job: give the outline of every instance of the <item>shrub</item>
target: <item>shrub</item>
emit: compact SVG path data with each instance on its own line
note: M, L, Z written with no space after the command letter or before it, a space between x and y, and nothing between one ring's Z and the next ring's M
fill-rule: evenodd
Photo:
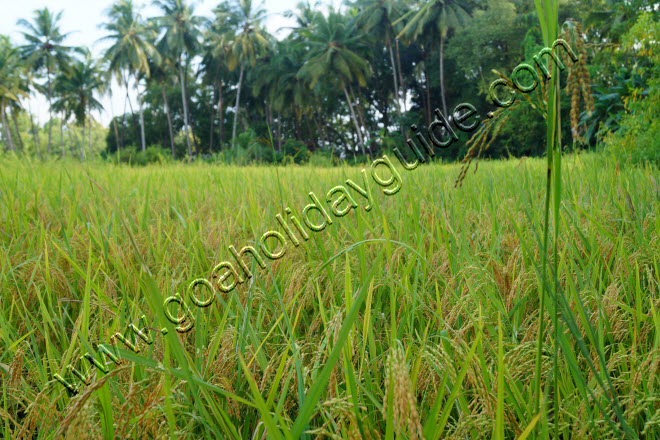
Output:
M636 48L639 56L648 58L637 63L634 69L638 71L643 78L648 78L647 88L635 88L631 97L624 99L627 111L621 118L619 128L616 132L607 134L604 140L605 145L623 162L640 163L649 162L660 165L660 50L658 50L658 41L660 41L660 22L654 20L652 14L647 13L640 15L637 22L623 39L623 45L630 48Z
M303 164L309 162L311 154L307 147L305 143L299 140L289 139L282 145L281 149L283 157L282 163L290 163Z
M219 152L215 157L217 162L225 164L240 165L246 165L249 161L248 155L248 151L244 149L240 148L231 149L227 148Z
M174 140L176 156L180 158L185 158L188 154L188 149L186 139L185 131L181 130L178 134L175 135ZM194 147L196 139L198 146L200 143L199 137L195 137L191 130L189 134L190 143L193 155L197 154Z
M257 141L257 137L255 132L251 128L248 131L238 134L236 138L236 147L239 147L243 149L249 149L254 146Z
M126 147L125 149L121 150L117 153L108 155L108 158L115 163L124 163L137 166L144 166L148 164L155 163L162 164L168 161L169 153L167 150L162 149L162 147L153 145L155 146L149 146L144 152L133 146Z
M258 139L255 131L251 129L236 136L235 149L225 149L217 154L213 155L213 161L229 164L238 165L247 165L253 163L269 163L273 162L275 158L273 153L273 149Z
M328 150L318 150L310 154L309 163L311 166L318 167L333 167L334 163L332 152Z

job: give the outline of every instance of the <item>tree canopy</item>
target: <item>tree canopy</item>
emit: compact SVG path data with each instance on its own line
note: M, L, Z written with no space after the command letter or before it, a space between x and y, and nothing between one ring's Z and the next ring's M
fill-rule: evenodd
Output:
M125 94L126 104L105 129L106 145L90 146L88 154L110 154L157 148L176 158L214 157L231 162L306 160L313 155L333 160L353 160L404 144L411 125L428 126L433 120L436 107L451 121L449 111L462 101L474 105L483 119L494 108L487 90L498 77L508 79L516 65L530 61L543 47L533 2L522 0L350 0L335 10L322 3L301 2L286 14L296 22L277 38L266 30L267 11L254 0L228 0L219 3L210 17L197 16L193 3L186 0L155 0L159 16L144 17L132 0L117 0L106 12L104 43L108 46L99 59L90 60L87 49L67 46L67 33L60 29L61 13L45 8L36 11L31 20L21 19L17 24L24 34L22 43L2 37L0 96L3 118L0 134L6 149L15 149L15 139L24 153L39 155L41 125L29 111L29 95L44 94L49 103L47 154L59 154L51 150L53 122L59 122L63 132L79 127L102 129L95 120L102 109L104 93ZM652 105L657 89L651 73L657 70L657 40L647 37L658 30L657 1L568 0L562 4L560 20L566 23L561 34L580 55L579 63L568 63L560 82L566 86L562 119L572 121L562 138L571 140L571 148L597 148L599 140L634 131L624 115L641 102ZM541 90L530 97L532 105L517 105L507 110L507 117L517 123L494 127L483 154L495 157L543 154L543 95ZM461 159L469 150L468 135L463 135L462 141L438 154L445 160ZM110 86L113 77L125 91ZM12 124L13 119L28 122Z

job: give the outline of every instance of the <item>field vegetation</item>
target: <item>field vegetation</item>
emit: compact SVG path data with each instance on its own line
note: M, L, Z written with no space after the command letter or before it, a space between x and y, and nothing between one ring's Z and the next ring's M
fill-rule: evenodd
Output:
M658 2L643 0L533 0L458 1L357 0L326 11L302 2L290 15L297 24L279 40L265 30L265 11L250 0L220 2L212 17L201 17L185 0L156 0L158 16L144 18L132 0L117 0L106 12L104 51L98 60L86 48L67 47L59 13L45 8L18 22L25 40L19 44L0 35L0 214L0 438L31 438L440 439L660 439L660 191ZM356 208L326 227L263 268L248 254L242 259L253 275L230 291L218 263L232 259L229 247L257 246L265 231L279 229L276 214L302 213L311 193L322 195L348 179L370 185L373 209ZM419 141L445 118L457 123L462 116L447 112L461 102L470 102L481 121L446 148L424 147L423 165L405 171L400 165L414 155L409 136ZM385 191L363 172L384 156L399 156L400 190ZM106 128L92 117L102 111L105 93L125 92L131 111L113 117ZM29 108L36 93L48 98L49 119L41 125ZM542 52L561 38L576 55L559 59ZM534 87L514 76L523 62ZM494 79L500 87L499 106L487 90ZM390 176L380 167L381 186Z
M275 214L288 206L299 213L310 190L318 192L359 174L359 168L163 166L141 168L101 165L3 163L0 169L3 217L0 321L3 437L8 438L150 438L262 438L334 437L339 438L524 438L533 427L546 434L554 429L551 400L553 346L560 343L558 430L566 438L620 438L628 431L647 439L660 435L657 392L660 363L660 241L660 173L654 168L618 168L613 161L599 154L565 156L559 224L557 279L565 303L560 310L562 332L547 332L542 339L541 368L545 392L540 413L534 413L534 369L540 318L551 328L551 312L539 317L545 161L527 158L484 163L456 189L457 165L427 165L402 173L402 190L390 197L373 187L375 209L353 211L262 271L253 263L254 279L203 309L191 305L186 286L229 256L227 245L249 243L276 225ZM163 314L162 299L180 292L196 324L189 333L178 334ZM151 346L129 332L140 350L136 355L112 335L124 331L131 322L155 339ZM96 353L110 371L106 375L82 356L104 345L122 355L120 366ZM82 388L73 396L52 376L57 373ZM67 370L68 363L91 378L87 387ZM201 289L193 293L202 298L209 293ZM153 330L169 327L167 335Z

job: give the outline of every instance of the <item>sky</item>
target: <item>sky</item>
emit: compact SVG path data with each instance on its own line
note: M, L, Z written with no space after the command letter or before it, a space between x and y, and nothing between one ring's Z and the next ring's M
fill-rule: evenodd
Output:
M104 13L113 2L112 0L0 0L0 34L9 35L14 43L22 45L23 41L20 27L16 24L19 19L24 18L31 21L34 10L47 7L53 11L62 11L60 26L61 31L71 33L65 44L72 46L87 46L95 57L100 57L106 44L97 41L104 36L104 31L98 27L105 19ZM294 10L298 0L264 0L262 6L268 13L266 24L268 31L280 38L286 34L286 30L277 32L284 27L291 26L294 22L281 14L285 11ZM101 121L106 127L112 118L111 111L118 115L123 111L124 101L121 93L115 93L113 98L104 97L101 101L105 108L101 115L93 114L94 118ZM29 101L31 109L38 117L43 124L48 118L47 100L41 95ZM211 12L221 0L199 0L189 2L194 5L196 15L212 16ZM134 0L134 3L142 8L141 12L143 17L158 16L158 9L151 5L151 0ZM340 0L325 0L324 3L339 6ZM113 84L114 90L117 84Z

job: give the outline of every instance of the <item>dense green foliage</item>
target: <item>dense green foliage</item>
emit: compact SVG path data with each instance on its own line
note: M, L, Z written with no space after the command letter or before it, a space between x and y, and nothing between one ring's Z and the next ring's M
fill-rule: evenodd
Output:
M107 11L108 51L97 61L83 48L69 48L58 24L60 14L38 9L32 21L20 20L26 42L19 47L0 35L0 125L6 152L0 152L0 287L5 294L0 302L0 438L209 438L309 440L313 438L408 439L660 439L660 314L660 171L660 27L656 2L593 0L518 0L355 0L336 12L299 4L292 33L278 41L263 28L264 11L250 0L223 1L212 19L200 18L185 0L155 0L161 16L144 19L131 0L117 0ZM459 102L471 102L482 116L494 109L487 96L494 77L502 88L513 87L521 61L535 82L467 130L450 110ZM440 111L464 132L450 148L417 152L406 136L444 121ZM93 120L113 75L131 108L105 128ZM48 97L50 119L42 125L23 107L35 91ZM540 63L541 51L561 40L572 48L554 62ZM485 163L477 177L467 171L483 156L509 158ZM595 147L606 154L579 151Z
M155 2L163 16L143 17L131 0L118 0L108 10L105 24L107 49L100 61L84 59L83 50L66 47L66 35L58 28L58 16L47 9L36 11L33 21L20 21L27 42L15 46L5 38L0 46L0 69L9 72L2 77L2 138L6 148L42 155L34 127L28 132L18 131L10 118L26 112L27 93L44 93L67 132L73 121L82 129L91 120L103 93L124 94L130 90L132 97L107 128L105 151L109 157L118 149L145 150L149 145L159 146L175 159L195 156L260 161L289 160L283 146L288 142L303 143L307 154L317 151L343 160L367 154L373 155L403 143L411 125L428 126L437 107L447 114L459 102L475 104L482 118L494 108L487 95L489 84L500 75L508 76L517 64L530 60L543 46L535 5L529 0L431 0L358 0L345 3L340 11L322 11L326 6L301 2L291 15L297 22L287 35L277 40L264 29L264 10L253 0L230 0L219 4L213 17L200 17L186 0L166 0ZM658 120L657 82L658 73L658 14L639 15L659 6L652 0L567 0L559 9L559 21L572 23L559 34L582 48L578 70L562 72L561 120L573 123L562 127L564 143L572 148L596 148L597 140L617 132L608 145L626 152L619 156L636 160L653 159L660 155L653 126L640 135L637 126ZM544 114L536 107L521 105L510 110L509 120L483 154L495 157L543 155ZM445 159L462 158L467 151L467 137L439 154ZM261 146L251 152L236 152L242 132ZM84 153L85 141L74 147L65 135L62 150ZM52 147L52 124L48 121L47 153L61 154ZM110 79L115 77L126 91L109 89ZM571 84L577 84L585 90L577 94ZM593 99L594 107L581 105ZM81 63L69 61L81 56Z
M606 144L623 160L630 159L635 163L652 162L660 165L660 21L650 13L644 13L626 35L624 41L625 46L629 48L635 48L640 57L635 63L631 70L634 75L639 76L638 85L632 89L630 95L624 99L626 111L619 121L619 129L606 139Z

